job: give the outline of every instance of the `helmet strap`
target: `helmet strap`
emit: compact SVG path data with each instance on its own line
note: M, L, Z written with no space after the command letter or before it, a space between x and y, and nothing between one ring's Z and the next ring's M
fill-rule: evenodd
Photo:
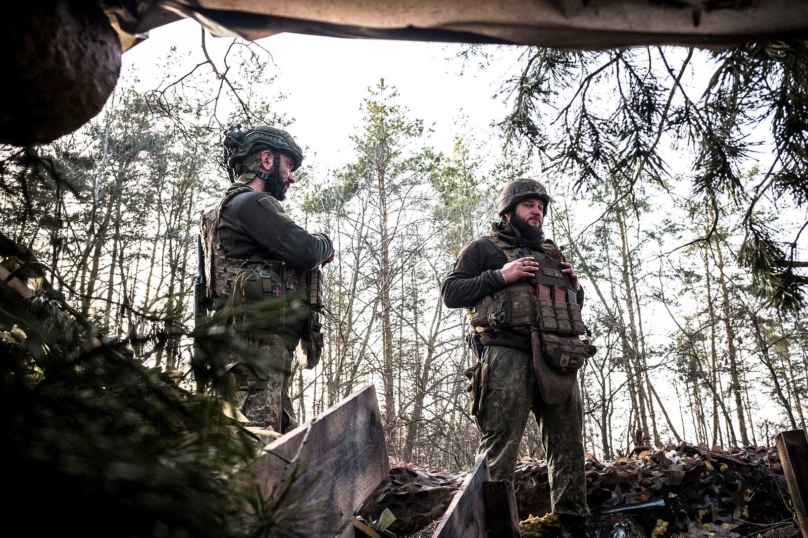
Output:
M267 173L262 171L256 170L249 168L245 168L241 173L251 173L258 177L264 181L265 185L271 180L271 176Z
M264 183L263 191L268 193L280 201L285 198L282 188L283 183L281 179L280 168L280 152L274 148L272 149L273 159L273 163L269 172L247 168L242 169L242 173L251 173L262 180Z
M280 170L281 162L281 157L279 149L272 148L273 158L273 165L271 173L274 177L276 181L281 182L281 174Z

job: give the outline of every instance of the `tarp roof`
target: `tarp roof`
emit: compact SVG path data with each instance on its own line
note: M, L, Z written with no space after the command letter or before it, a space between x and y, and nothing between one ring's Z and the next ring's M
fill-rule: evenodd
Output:
M636 45L669 44L720 47L735 45L749 40L808 36L808 0L299 0L277 1L247 0L101 0L120 35L125 50L137 43L149 30L185 17L193 17L217 36L238 36L251 40L284 32L342 37L486 43L506 43L577 49L603 49Z

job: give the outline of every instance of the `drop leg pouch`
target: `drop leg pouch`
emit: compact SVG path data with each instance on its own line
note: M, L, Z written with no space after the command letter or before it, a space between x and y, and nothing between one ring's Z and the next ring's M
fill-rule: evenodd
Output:
M561 404L569 398L577 381L577 370L571 370L561 373L550 366L545 358L541 333L537 331L531 331L531 335L532 355L535 373L540 391L542 400L547 404L554 405Z

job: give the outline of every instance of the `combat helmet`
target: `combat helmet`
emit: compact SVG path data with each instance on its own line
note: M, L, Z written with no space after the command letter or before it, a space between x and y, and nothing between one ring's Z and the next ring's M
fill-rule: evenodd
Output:
M522 200L530 198L536 198L542 200L544 207L544 212L545 217L551 200L545 188L542 184L535 180L527 178L519 178L505 185L498 199L498 215L502 216L509 211Z
M269 126L260 126L243 131L241 123L230 127L225 131L223 140L221 144L224 149L222 163L225 167L232 183L241 174L247 172L253 173L266 181L271 178L280 178L280 152L283 151L292 156L293 162L292 171L298 170L304 158L302 150L289 133L284 130ZM273 151L273 169L269 174L259 171L243 168L243 159L263 148L267 148Z

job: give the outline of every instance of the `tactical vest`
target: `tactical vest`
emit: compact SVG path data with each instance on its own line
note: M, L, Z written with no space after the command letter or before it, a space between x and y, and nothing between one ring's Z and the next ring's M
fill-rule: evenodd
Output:
M318 362L322 344L321 326L318 315L322 307L322 276L319 268L305 273L299 271L281 261L265 259L257 255L247 259L238 259L227 256L224 250L219 229L220 216L223 209L235 196L252 190L245 186L234 190L226 195L219 204L202 211L200 219L200 232L204 246L204 266L207 290L212 308L226 317L239 332L249 335L274 334L283 334L293 339L303 338L308 362L302 366L311 368Z
M524 335L536 330L541 334L544 356L548 363L562 371L574 370L582 366L585 358L592 356L593 352L588 343L583 342L579 337L587 332L582 320L580 307L577 303L577 292L573 289L568 276L562 272L561 261L565 261L563 255L552 241L545 241L541 246L541 251L534 251L526 247L517 247L494 236L484 238L503 252L509 262L532 255L539 267L532 279L523 278L484 298L475 306L467 309L467 317L472 330L479 333L494 332L505 328Z
M567 275L561 272L563 256L558 248L550 241L545 241L541 247L541 251L534 251L526 247L516 247L494 236L484 238L503 252L509 262L532 255L540 267L533 278L529 279L524 278L482 299L480 303L466 310L469 323L476 332L489 332L503 328L522 329L538 328L541 332L565 335L586 335L586 329L582 321L580 307L577 303L577 295Z

